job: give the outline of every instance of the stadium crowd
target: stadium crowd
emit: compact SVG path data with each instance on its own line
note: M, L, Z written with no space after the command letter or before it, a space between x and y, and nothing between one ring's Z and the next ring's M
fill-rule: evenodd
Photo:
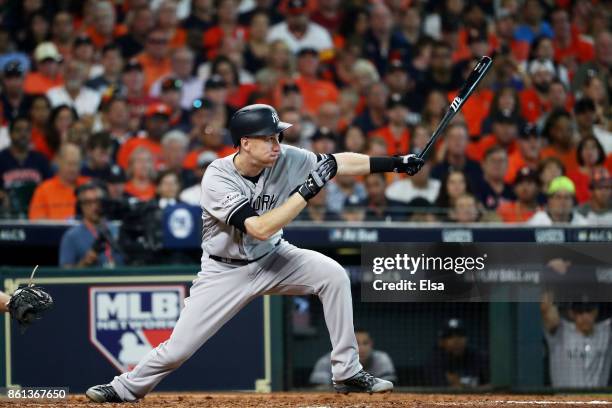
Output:
M91 179L101 180L109 197L159 201L161 206L180 201L199 206L199 182L208 163L234 152L226 125L233 112L248 103L267 103L276 107L282 120L295 125L284 133L284 142L322 153L351 151L380 156L420 152L480 55L492 55L494 67L437 143L425 167L414 177L374 174L364 178L338 177L301 213L300 220L407 220L423 222L528 222L537 226L561 222L595 225L612 224L612 114L612 43L610 2L592 0L387 0L383 1L297 0L168 0L78 1L8 0L0 5L0 66L2 90L0 96L0 213L3 217L36 220L62 220L75 218L76 188Z

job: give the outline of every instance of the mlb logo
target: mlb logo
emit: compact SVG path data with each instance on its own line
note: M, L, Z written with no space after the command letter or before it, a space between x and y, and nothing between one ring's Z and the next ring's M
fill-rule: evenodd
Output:
M185 287L181 285L160 285L156 286L130 286L90 287L89 296L90 316L89 320L90 330L90 342L121 372L129 371L137 364L144 355L169 338L175 326L184 303L185 293Z

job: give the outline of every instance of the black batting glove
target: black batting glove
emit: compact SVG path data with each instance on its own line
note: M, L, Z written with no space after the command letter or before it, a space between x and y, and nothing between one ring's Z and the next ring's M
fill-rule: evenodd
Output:
M320 191L330 179L334 177L337 171L337 164L333 155L323 154L320 158L315 169L311 171L305 182L297 188L297 192L307 201L318 194Z
M406 173L411 176L415 175L423 166L425 162L421 157L420 159L417 155L411 154L400 156L396 157L396 167L393 171L398 172Z

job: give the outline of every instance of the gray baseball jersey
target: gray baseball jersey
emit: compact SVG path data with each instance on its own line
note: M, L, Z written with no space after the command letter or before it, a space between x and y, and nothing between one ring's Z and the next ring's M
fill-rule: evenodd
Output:
M201 203L203 224L202 261L203 266L210 254L223 258L242 259L255 259L269 252L282 236L282 229L265 241L260 241L242 232L228 223L232 216L244 206L249 204L260 215L284 203L295 188L304 181L317 162L317 156L312 152L286 145L281 145L281 153L273 167L264 169L256 184L240 175L233 162L235 154L214 161L207 169L202 181Z
M550 371L552 386L557 387L569 387L582 388L607 386L612 360L612 352L611 323L610 319L596 323L592 334L587 336L578 331L573 322L562 319L556 330L552 333L545 331L545 337L548 344L550 357Z

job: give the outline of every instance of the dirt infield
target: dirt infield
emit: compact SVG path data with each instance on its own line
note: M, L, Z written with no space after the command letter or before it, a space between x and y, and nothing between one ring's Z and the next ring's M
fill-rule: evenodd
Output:
M0 401L0 407L22 407L27 408L56 406L61 407L122 407L139 408L186 407L217 408L236 407L240 408L257 407L274 408L278 407L307 408L350 408L391 408L404 407L417 408L440 407L520 407L529 406L552 407L579 407L583 406L594 407L612 407L612 395L501 395L493 394L477 395L423 394L394 393L381 395L353 394L347 396L330 393L276 393L266 394L244 393L213 393L177 394L153 393L137 403L129 404L96 404L89 402L83 395L72 395L68 400L60 401L10 401L4 400Z

